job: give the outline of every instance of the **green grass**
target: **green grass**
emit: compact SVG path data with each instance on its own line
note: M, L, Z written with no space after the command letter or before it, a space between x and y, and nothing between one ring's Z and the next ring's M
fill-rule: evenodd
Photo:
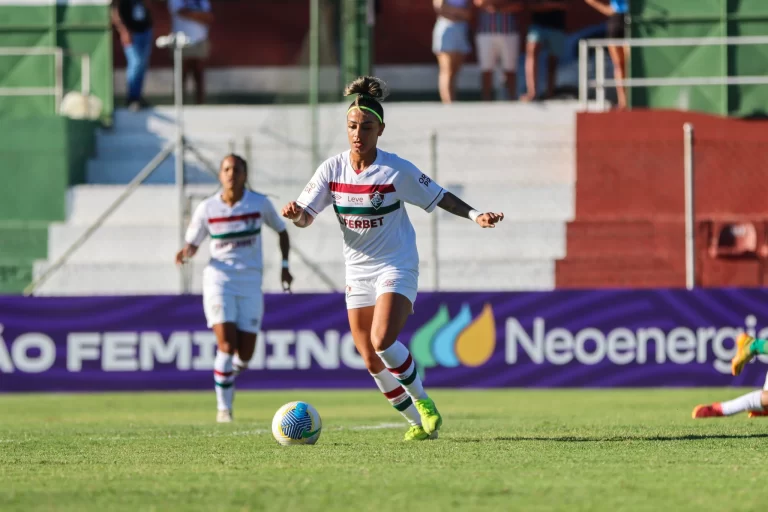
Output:
M230 425L215 425L212 393L57 395L0 395L0 510L126 510L256 510L327 511L414 510L584 511L647 510L656 512L754 510L766 508L768 472L768 419L735 418L691 421L689 412L697 403L732 397L743 392L737 389L692 390L436 391L432 393L446 420L439 441L406 444L400 441L406 426L395 427L400 418L377 392L241 392L236 399L236 422ZM285 402L304 399L316 406L323 417L324 430L316 446L279 447L268 432L272 413Z

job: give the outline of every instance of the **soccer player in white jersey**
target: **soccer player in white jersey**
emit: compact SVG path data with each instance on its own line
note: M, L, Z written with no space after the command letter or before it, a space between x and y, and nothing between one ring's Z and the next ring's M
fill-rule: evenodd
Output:
M284 290L289 290L293 279L288 269L289 239L284 222L267 197L247 189L247 163L238 155L229 155L222 160L219 175L222 190L202 202L195 211L185 237L186 245L175 256L178 265L193 257L206 236L210 236L210 261L203 272L203 304L207 323L216 335L218 348L214 363L214 379L218 410L217 421L224 423L233 420L234 383L236 378L247 366L254 353L256 338L263 318L262 271L263 267L261 229L265 225L279 233L279 243L282 256L282 271L281 278Z
M357 348L380 390L411 425L405 436L405 440L422 440L436 437L443 418L425 391L408 348L397 339L413 309L417 293L419 261L414 230L402 203L410 203L431 212L438 206L456 215L468 218L485 228L490 228L503 219L503 214L480 213L441 187L409 161L377 148L377 142L384 130L384 111L380 102L386 95L386 86L380 79L362 76L346 87L345 94L356 96L346 115L350 150L327 160L319 167L299 198L285 206L280 213L301 228L309 227L321 211L332 205L338 218L343 235L346 270L346 298L350 328Z

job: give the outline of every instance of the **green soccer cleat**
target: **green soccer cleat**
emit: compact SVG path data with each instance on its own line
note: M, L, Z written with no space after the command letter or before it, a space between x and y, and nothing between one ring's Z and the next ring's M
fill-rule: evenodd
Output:
M421 417L423 429L426 433L431 434L439 430L442 424L442 417L438 411L432 399L428 398L414 401L414 404Z
M408 431L405 433L404 438L405 441L420 441L424 440L437 439L438 435L438 431L435 431L431 434L427 434L423 427L419 425L415 425L410 427Z

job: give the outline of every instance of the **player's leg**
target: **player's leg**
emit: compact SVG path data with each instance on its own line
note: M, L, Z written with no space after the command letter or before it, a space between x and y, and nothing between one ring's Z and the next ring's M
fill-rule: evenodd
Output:
M214 380L217 403L217 422L232 422L232 399L234 390L233 385L234 381L233 358L237 345L236 309L234 297L222 293L218 290L208 290L204 288L203 298L204 302L204 309L208 325L213 331L217 340L217 351L214 361Z
M232 379L230 408L232 412L236 388L235 383L238 376L246 369L254 353L257 339L257 334L260 330L264 306L261 290L249 296L235 296L236 314L236 345L232 360L233 375Z
M264 314L264 299L261 290L248 296L239 296L236 298L237 308L237 315L238 343L235 355L233 361L234 370L236 376L248 368L249 363L253 356L257 340L257 333L260 331Z
M742 332L736 339L736 354L732 360L732 373L735 377L740 374L744 366L752 360L757 354L768 354L768 340L754 338Z
M442 418L433 401L426 393L409 349L397 339L408 318L412 313L417 290L418 275L410 272L386 273L378 277L376 287L377 299L371 329L371 342L379 357L412 398L421 417L423 429L430 435L442 426Z
M532 101L537 98L538 80L538 60L541 49L540 36L537 32L531 31L528 35L526 46L525 75L526 73L526 94L521 97L522 101Z
M509 100L511 101L517 99L517 83L516 79L517 75L517 66L519 54L519 36L516 34L498 34L500 48L501 58Z
M421 418L413 403L412 399L392 374L388 371L372 346L370 334L374 311L375 297L375 290L372 285L366 286L358 281L347 286L347 301L350 330L357 350L379 389L392 406L401 413L411 426L406 435L406 439L415 440L428 437L421 427Z
M696 406L691 416L696 419L704 418L729 416L744 412L759 412L761 416L765 407L768 406L768 391L762 390L756 390L731 400L723 402L716 402L712 404Z
M763 389L751 392L729 401L697 406L693 411L692 418L704 418L728 416L747 411L750 417L767 416L768 406L768 373L767 373Z

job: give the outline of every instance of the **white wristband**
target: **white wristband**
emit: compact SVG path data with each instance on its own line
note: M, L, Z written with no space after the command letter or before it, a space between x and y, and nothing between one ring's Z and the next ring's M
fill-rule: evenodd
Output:
M284 269L288 269L289 267L289 261L287 259L283 259L285 260L282 260L282 268Z
M468 215L469 219L473 221L474 222L476 222L477 219L482 213L474 209L470 211Z

